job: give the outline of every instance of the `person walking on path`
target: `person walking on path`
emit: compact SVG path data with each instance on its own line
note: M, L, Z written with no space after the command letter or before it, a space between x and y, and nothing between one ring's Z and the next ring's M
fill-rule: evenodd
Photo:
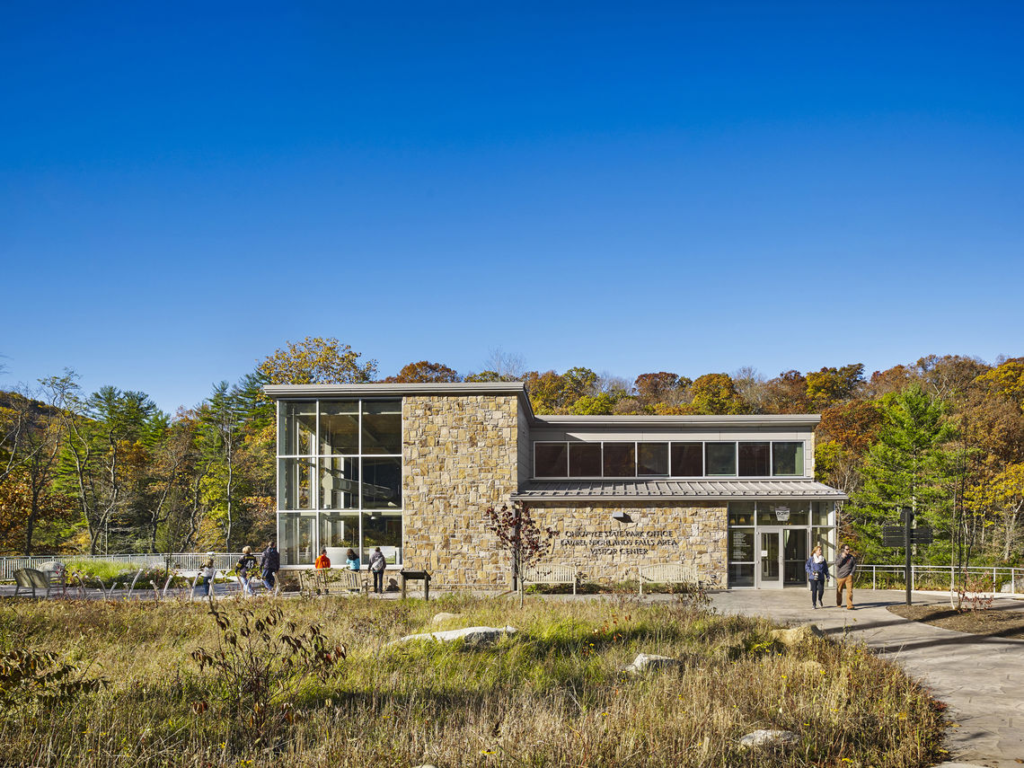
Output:
M812 607L816 610L819 606L824 607L824 594L825 584L830 578L827 562L823 556L821 545L815 547L810 558L806 561L805 566L812 598Z
M383 594L383 583L386 560L379 546L374 549L370 556L369 566L373 577L373 591L379 594Z
M242 587L244 595L253 596L254 592L250 584L250 576L256 572L257 561L253 555L251 546L245 546L242 550L242 555L236 564L235 571L237 577Z
M853 576L856 564L855 558L851 552L849 545L844 545L841 549L840 556L836 564L836 599L837 607L842 607L844 589L846 589L846 610L853 610Z
M200 581L200 586L202 586L204 596L210 595L216 572L214 565L213 553L208 553L207 558L202 564L199 571Z
M276 542L271 539L262 554L260 567L262 575L263 582L268 591L275 589L276 579L276 574L280 569L280 555L276 547Z

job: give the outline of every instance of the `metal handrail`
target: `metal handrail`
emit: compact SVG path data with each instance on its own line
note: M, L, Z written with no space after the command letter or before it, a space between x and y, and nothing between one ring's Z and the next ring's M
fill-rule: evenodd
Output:
M143 553L108 555L49 555L25 557L0 557L0 581L12 581L14 571L24 568L38 568L39 565L50 562L58 562L66 565L73 561L103 562L118 563L132 569L145 568L161 568L185 572L198 570L203 562L210 556L204 552L190 552L186 553ZM235 553L214 553L214 567L222 571L231 570L241 555L240 551Z
M962 570L966 572L969 578L976 579L974 591L1015 594L1024 593L1024 568L992 566L973 566ZM912 565L911 574L911 590L925 590L952 591L956 586L956 577L960 569L954 566ZM881 565L867 564L857 566L855 573L855 585L866 589L868 578L872 589L887 588L905 588L905 565Z

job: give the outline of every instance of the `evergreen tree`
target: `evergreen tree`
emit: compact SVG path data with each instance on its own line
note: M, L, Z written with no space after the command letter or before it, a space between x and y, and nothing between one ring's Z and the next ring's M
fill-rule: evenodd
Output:
M860 535L862 556L877 561L892 557L893 551L879 550L880 528L883 522L894 523L898 521L900 508L909 507L922 519L949 530L948 521L944 517L945 499L942 486L950 462L943 445L953 437L954 430L946 419L947 407L942 401L933 399L916 385L903 391L886 395L880 402L881 423L877 440L869 447L862 469L862 485L849 506L850 522Z

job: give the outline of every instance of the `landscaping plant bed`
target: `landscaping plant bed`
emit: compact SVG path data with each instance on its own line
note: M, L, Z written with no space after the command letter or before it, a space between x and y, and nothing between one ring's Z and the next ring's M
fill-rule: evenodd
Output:
M450 596L438 601L295 599L222 600L212 605L186 602L0 601L0 734L5 764L41 766L391 766L409 768L427 763L437 766L831 766L924 767L942 760L943 707L898 668L861 648L814 636L791 648L772 639L765 619L717 615L681 600L644 605L630 598L567 603L531 598L523 609L508 600ZM86 683L58 697L47 697L48 684L24 685L14 669L23 650L54 653L38 657L34 674L70 664L61 680ZM470 627L512 627L490 644L394 641L405 636ZM739 740L757 731L790 732L784 742L746 749ZM671 662L627 671L639 654L668 657Z
M998 603L987 609L981 610L972 610L968 609L958 612L951 608L949 604L919 605L896 605L887 607L890 612L907 619L928 624L945 629L992 637L1017 638L1024 640L1024 603L1015 602L1011 604Z

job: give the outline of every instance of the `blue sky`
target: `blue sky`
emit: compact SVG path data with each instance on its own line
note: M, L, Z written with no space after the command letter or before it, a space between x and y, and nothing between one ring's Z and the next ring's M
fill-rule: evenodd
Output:
M1024 58L1019 41L1024 12L1018 3L729 2L684 3L4 3L0 13L0 324L0 387L75 369L89 391L106 384L148 392L165 411L198 403L222 378L233 382L274 350L309 335L335 336L380 364L381 376L422 358L472 372L499 346L539 371L580 365L628 378L656 369L692 376L753 366L767 375L863 361L869 372L930 354L1020 355L1024 312Z

